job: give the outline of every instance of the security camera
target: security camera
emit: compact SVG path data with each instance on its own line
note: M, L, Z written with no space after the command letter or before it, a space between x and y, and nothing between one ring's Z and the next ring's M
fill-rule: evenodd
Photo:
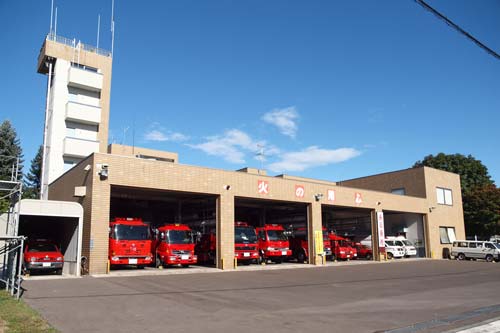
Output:
M101 169L106 170L104 169L108 169L108 164L102 164L101 167Z
M230 190L231 189L231 185L225 185L224 188L226 190Z

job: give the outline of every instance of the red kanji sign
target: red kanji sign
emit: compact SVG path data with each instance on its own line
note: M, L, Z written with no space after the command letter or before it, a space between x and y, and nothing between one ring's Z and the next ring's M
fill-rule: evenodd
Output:
M331 202L334 202L335 200L335 190L328 190L327 193L327 200Z
M356 205L360 205L363 201L362 198L362 194L358 192L356 192L355 195L355 201Z
M295 188L295 194L297 198L303 198L305 194L305 189L303 185L296 185Z
M269 192L269 185L268 181L259 180L258 183L258 193L261 194L268 194Z

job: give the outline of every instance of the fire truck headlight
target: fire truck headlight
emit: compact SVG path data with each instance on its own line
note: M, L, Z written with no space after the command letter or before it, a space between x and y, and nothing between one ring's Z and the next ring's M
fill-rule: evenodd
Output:
M37 260L37 258L35 257L31 257L30 260L32 262L36 262Z
M146 260L148 261L152 259L151 256L146 256L145 259Z
M170 256L169 259L172 260L177 260L177 256Z
M267 250L268 251L272 251L276 250L272 247L267 247L266 251Z
M340 251L340 254L345 254L345 251Z
M110 259L113 261L117 261L120 259L118 257L114 256Z
M64 259L61 257L57 257L56 261L61 261Z
M195 260L197 260L197 255L194 255L193 258Z

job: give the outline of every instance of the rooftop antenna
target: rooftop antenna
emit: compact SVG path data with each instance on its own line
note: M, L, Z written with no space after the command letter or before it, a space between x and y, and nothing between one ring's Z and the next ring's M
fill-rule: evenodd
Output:
M129 129L129 126L128 126L124 128L123 129L123 136L122 145L125 145L126 133Z
M54 0L52 0L51 3L51 8L50 23L50 27L49 34L52 34L53 22L53 18L54 4Z
M264 153L264 145L260 144L257 144L258 149L259 147L259 151L256 155L260 162L260 166L259 173L259 175L262 169L263 171L263 161L265 156Z
M115 32L114 25L114 0L112 0L112 4L111 19L111 38L112 36L111 45L111 56L113 56L114 46L114 30Z
M99 42L100 28L100 13L98 16L97 32L97 42L96 47L98 50L99 46Z
M55 24L54 32L54 36L58 35L57 34L57 17L58 9L59 8L55 7L55 21L54 26Z

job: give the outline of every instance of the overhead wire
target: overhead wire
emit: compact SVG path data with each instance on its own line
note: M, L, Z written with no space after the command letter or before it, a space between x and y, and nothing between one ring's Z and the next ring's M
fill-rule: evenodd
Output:
M500 55L496 52L484 44L469 33L453 22L445 16L432 7L423 0L414 0L421 6L442 20L448 25L469 39L473 42L478 46L497 59L500 60Z

